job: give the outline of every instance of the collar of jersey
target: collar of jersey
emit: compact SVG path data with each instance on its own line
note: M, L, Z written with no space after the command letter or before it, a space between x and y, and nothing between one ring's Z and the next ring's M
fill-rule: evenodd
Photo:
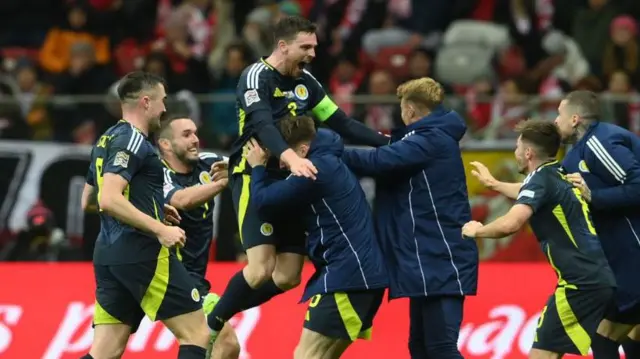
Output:
M589 127L583 136L580 140L576 142L576 145L581 144L584 142L586 142L590 136L590 135L595 129L599 123L598 121L594 121Z
M140 133L140 134L146 138L148 138L148 136L144 134L144 132L139 129L132 124L126 120L121 118L119 122L123 122L128 124L129 125L135 130Z

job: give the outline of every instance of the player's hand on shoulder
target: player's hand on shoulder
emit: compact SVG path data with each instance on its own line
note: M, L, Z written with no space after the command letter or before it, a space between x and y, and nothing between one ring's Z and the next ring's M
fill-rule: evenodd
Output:
M268 157L266 153L255 139L251 138L243 148L243 155L251 167L259 166L261 165L265 165Z
M588 202L592 201L591 200L591 192L586 182L580 173L571 173L566 176L567 180L575 187L579 189L583 198Z
M174 207L168 204L164 204L164 206L165 224L170 225L179 225L180 223L181 218L177 209Z
M298 157L298 159L293 160L289 165L289 169L293 175L298 176L305 177L313 179L316 179L317 169L311 161L306 158L302 158Z
M175 226L165 226L159 234L158 232L158 239L161 244L167 248L171 248L176 246L181 247L185 246L186 239L186 235L184 230L179 227Z
M490 188L494 186L497 182L497 181L486 166L482 162L473 161L469 164L475 168L471 170L471 174L475 177L486 187Z
M466 237L475 238L477 231L479 228L483 227L483 224L477 221L468 221L462 228L462 233L463 237Z

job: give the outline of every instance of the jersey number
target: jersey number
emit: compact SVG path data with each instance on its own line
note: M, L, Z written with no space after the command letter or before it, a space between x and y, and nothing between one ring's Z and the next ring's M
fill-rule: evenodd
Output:
M322 297L322 294L315 294L311 299L309 304L309 308L313 308L317 306L319 303ZM308 309L305 316L305 320L308 321L310 320L310 313L309 309Z
M97 187L97 201L99 204L103 180L103 158L99 157L98 156L95 160L95 180Z
M207 213L209 210L209 206L208 202L205 202L202 207L203 207L204 211L203 212L203 216L201 217L206 218L207 214Z
M297 108L297 104L294 102L290 102L287 106L291 115L295 117L297 114L296 112Z

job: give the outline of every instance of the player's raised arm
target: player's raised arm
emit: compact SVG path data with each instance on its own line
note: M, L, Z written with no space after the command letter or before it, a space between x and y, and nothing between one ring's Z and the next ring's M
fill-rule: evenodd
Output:
M471 172L472 175L477 178L480 183L487 188L500 193L505 196L512 199L516 199L523 183L516 182L512 183L499 181L493 176L489 170L483 163L475 161L469 162L474 168Z
M587 140L587 145L588 151L585 157L589 169L591 173L601 179L603 182L612 184L612 186L603 188L591 188L591 199L590 203L594 208L601 209L611 209L621 207L640 206L640 166L633 152L627 147L623 145L622 139L612 138L611 142L601 142L595 135Z
M144 231L158 235L165 227L161 222L147 215L136 208L124 195L126 189L134 174L141 168L146 154L140 145L143 140L143 135L133 129L127 134L121 134L114 137L108 145L108 157L104 159L102 171L103 175L98 196L98 202L100 209L122 222Z
M383 146L389 143L390 138L368 127L362 123L349 117L331 100L317 80L311 74L305 70L306 75L311 78L310 83L312 96L314 96L315 101L312 105L312 111L317 119L326 124L332 129L342 136L361 145L365 145L375 147Z

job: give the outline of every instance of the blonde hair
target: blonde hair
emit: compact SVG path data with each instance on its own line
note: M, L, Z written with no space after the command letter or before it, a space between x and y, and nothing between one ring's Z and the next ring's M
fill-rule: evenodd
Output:
M420 78L408 81L400 85L397 90L397 95L401 100L403 99L411 102L417 105L422 106L429 110L433 110L437 106L441 104L444 100L444 90L441 84L429 77Z

